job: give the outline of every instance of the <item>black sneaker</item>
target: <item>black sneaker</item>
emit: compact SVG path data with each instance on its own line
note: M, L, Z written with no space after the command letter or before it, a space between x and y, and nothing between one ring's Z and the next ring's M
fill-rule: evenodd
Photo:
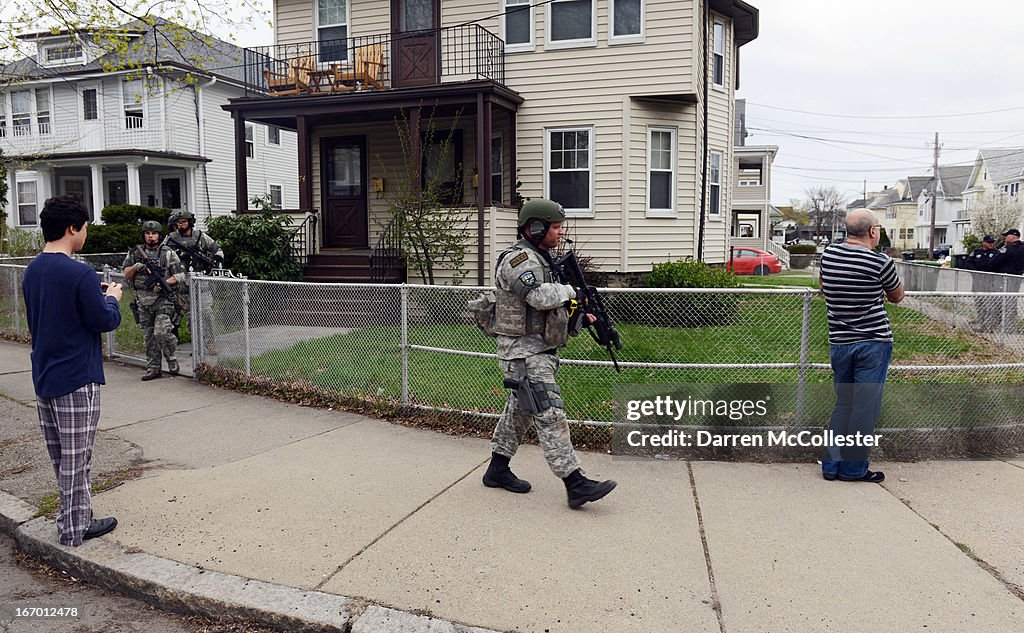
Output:
M838 475L837 478L842 481L856 482L854 481L873 483L882 483L885 479L884 473L880 471L872 471L868 470L864 475L858 478L851 478Z
M828 481L832 481L837 479L837 473L824 473L824 471L822 475L824 479Z
M89 527L83 535L83 539L90 539L105 535L113 530L117 525L117 520L113 516L101 519L92 519Z

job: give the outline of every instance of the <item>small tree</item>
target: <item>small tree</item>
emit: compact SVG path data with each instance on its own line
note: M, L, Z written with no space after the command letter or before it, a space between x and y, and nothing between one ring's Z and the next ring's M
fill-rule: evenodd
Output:
M464 265L469 248L471 212L442 203L443 177L439 169L421 179L421 171L426 162L424 150L414 153L410 126L404 116L396 117L396 129L402 149L401 173L390 179L397 184L396 193L389 203L392 230L396 232L410 269L414 270L424 283L434 285L436 270L446 268L456 272L456 286L468 272ZM452 143L458 120L457 114L441 142L436 158L442 164L451 157L453 150ZM428 138L435 134L435 121L432 115L425 126ZM462 165L455 165L456 172L464 172ZM457 186L462 186L461 178L457 178Z
M996 194L991 194L974 203L969 212L972 230L976 234L998 236L1009 228L1019 228L1018 224L1024 214L1024 203L1019 198Z
M975 249L980 248L983 240L973 233L967 233L962 240L962 244L964 245L965 249L968 254L972 253Z
M261 209L261 213L217 216L208 221L208 234L219 242L225 253L225 266L252 279L283 281L296 281L301 279L302 269L299 263L292 258L290 241L295 229L291 227L291 219L288 215L275 213L271 205L269 194L252 198L251 202Z
M840 228L845 220L845 209L846 201L834 186L819 186L804 190L807 197L803 210L807 213L809 221L815 228L815 236L820 236L825 229L830 235L834 228Z

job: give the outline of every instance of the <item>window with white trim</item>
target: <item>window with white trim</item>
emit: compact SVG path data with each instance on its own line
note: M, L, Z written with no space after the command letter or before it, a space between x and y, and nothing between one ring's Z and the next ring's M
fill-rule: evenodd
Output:
M611 24L610 43L622 43L642 41L644 36L644 0L610 0Z
M246 122L245 127L245 136L246 158L255 158L254 125Z
M745 167L741 164L738 169L737 177L738 181L738 186L742 187L753 186L761 186L762 182L761 167Z
M317 0L317 37L319 41L320 57L321 62L346 60L348 56L348 23L347 0Z
M492 138L491 143L490 167L491 171L491 189L492 201L499 205L503 204L503 139L501 135L497 135Z
M269 145L281 145L280 134L280 128L273 126L267 126L266 129L267 134L266 143Z
M563 205L566 212L579 215L593 213L593 128L562 128L547 130L546 175L545 181L547 197Z
M14 137L31 135L31 125L32 93L28 90L19 90L11 93L12 117L12 131Z
M712 80L714 85L719 86L724 86L724 63L725 41L725 27L724 23L716 20L713 26L713 73Z
M552 0L547 9L548 13L547 28L547 48L554 48L592 45L596 43L595 33L596 29L596 13L594 0Z
M98 90L95 88L84 88L82 91L82 107L83 119L86 121L94 121L98 120Z
M268 183L267 188L268 186L267 192L270 198L270 205L272 209L283 209L283 186L279 184L272 184Z
M674 212L675 190L676 139L676 130L672 128L664 128L650 127L648 138L648 211L654 214L670 214Z
M17 193L18 218L20 226L34 226L38 224L37 193L37 181L21 181L16 183Z
M7 110L6 103L6 94L0 94L0 138L5 138L7 135L7 119L6 114Z
M708 183L709 187L708 194L708 213L710 217L720 217L721 213L721 178L722 152L712 151L710 153Z
M143 127L144 121L144 109L145 89L143 79L126 79L122 81L122 93L123 107L125 118L125 129L139 129Z
M41 64L45 66L53 66L68 65L77 62L82 61L84 53L81 43L77 41L69 41L60 43L44 45L40 47Z
M49 86L45 88L36 88L35 93L36 121L38 133L44 135L51 133L51 98Z
M505 43L505 52L511 52L529 50L534 50L534 8L531 0L503 0L503 32Z

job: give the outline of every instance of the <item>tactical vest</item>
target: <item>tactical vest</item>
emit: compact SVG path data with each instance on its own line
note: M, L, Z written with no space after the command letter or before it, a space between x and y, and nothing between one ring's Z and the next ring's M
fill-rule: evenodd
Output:
M544 334L547 314L534 308L516 294L502 288L498 285L495 292L495 300L496 304L494 330L496 334L508 336L521 336L533 334ZM540 258L544 271L543 283L553 282L553 275L550 268L540 255L535 252L529 252L528 256L532 258ZM529 250L513 247L499 255L497 268L499 273L506 257L513 253L525 253Z

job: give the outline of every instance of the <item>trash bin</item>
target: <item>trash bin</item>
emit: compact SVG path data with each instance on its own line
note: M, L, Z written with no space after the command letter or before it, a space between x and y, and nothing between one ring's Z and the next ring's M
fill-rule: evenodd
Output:
M953 267L960 269L966 268L968 258L968 254L957 254L953 256Z

